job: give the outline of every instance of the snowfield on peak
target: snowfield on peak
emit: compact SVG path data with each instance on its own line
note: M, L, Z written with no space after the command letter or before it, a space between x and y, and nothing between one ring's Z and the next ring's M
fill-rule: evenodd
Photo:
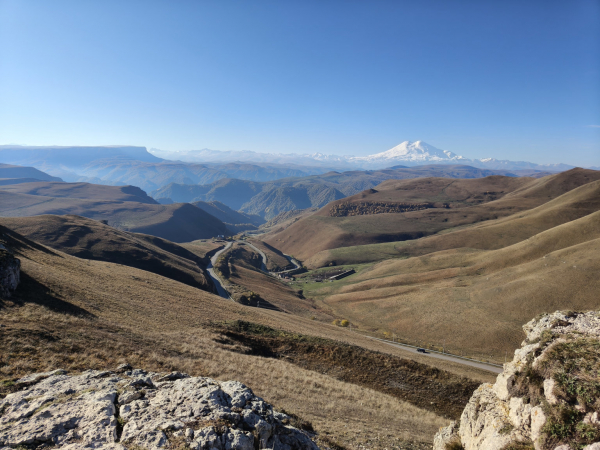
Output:
M387 168L399 164L405 164L409 166L428 164L458 164L493 170L532 170L558 172L571 169L575 166L564 164L539 164L522 161L501 160L491 157L480 159L471 159L458 155L452 151L439 149L421 140L415 141L405 141L386 151L365 156L335 155L316 152L303 154L289 153L267 153L251 151L221 151L208 149L176 152L163 151L155 149L150 149L150 153L165 159L181 160L185 162L208 163L212 164L223 163L241 163L279 165L293 165L304 168L313 174L322 173L332 170L375 170Z
M349 159L352 161L361 161L374 162L384 160L415 161L445 161L464 161L467 159L446 150L441 150L422 141L417 141L413 142L405 141L387 151L363 157L353 157Z

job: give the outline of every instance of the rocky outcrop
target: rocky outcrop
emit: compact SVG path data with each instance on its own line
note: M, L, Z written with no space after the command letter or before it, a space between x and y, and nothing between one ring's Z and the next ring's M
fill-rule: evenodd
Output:
M124 365L113 371L89 371L71 377L62 370L32 375L16 381L23 389L8 395L0 401L0 449L11 447L29 448L51 446L62 449L152 450L159 449L231 450L277 449L284 450L319 450L308 434L290 425L291 418L285 414L274 411L272 407L254 394L251 389L236 381L219 382L209 378L191 377L181 373L159 374L136 370Z
M525 325L526 338L521 348L516 350L513 360L505 365L495 384L483 384L475 392L461 415L460 421L440 430L434 440L434 450L464 449L507 450L517 449L554 450L600 450L600 422L598 413L600 409L600 312L595 311L586 313L558 312L540 316Z
M16 288L20 281L20 261L16 258L6 249L4 245L0 244L0 298L8 298Z

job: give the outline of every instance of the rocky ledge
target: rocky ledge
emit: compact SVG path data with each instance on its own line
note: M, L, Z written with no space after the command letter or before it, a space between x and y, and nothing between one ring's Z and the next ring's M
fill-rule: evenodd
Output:
M167 449L228 450L280 449L285 450L319 450L308 434L291 426L289 416L276 411L244 385L235 381L219 382L209 378L191 377L181 373L158 374L123 366L114 371L88 371L78 375L68 376L64 370L30 375L15 382L21 389L0 400L0 450L12 448L41 448L49 446L71 450L88 448L118 450Z
M20 260L13 256L0 241L0 298L8 298L18 285L20 280Z
M600 450L600 316L600 312L575 313L571 312L557 312L540 316L525 325L526 338L521 347L515 351L514 359L505 365L495 384L483 384L474 393L458 421L439 431L434 440L434 450L502 450L580 450Z

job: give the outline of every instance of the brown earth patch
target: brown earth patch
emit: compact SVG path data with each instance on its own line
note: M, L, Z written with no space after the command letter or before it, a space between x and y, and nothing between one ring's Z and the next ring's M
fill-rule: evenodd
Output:
M448 372L409 360L336 341L311 336L289 333L264 326L242 321L215 325L224 338L220 343L234 345L233 350L247 354L286 360L303 368L330 376L342 381L355 384L388 394L447 418L458 419L472 394L479 384L471 380L457 376Z

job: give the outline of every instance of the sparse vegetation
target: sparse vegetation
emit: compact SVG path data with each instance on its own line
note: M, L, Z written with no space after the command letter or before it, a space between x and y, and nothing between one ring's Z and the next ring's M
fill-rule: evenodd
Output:
M329 215L333 217L340 217L389 213L401 213L411 211L418 211L435 207L434 203L402 203L380 202L343 202L339 203L334 203L330 208ZM447 208L449 204L439 205L446 208Z

